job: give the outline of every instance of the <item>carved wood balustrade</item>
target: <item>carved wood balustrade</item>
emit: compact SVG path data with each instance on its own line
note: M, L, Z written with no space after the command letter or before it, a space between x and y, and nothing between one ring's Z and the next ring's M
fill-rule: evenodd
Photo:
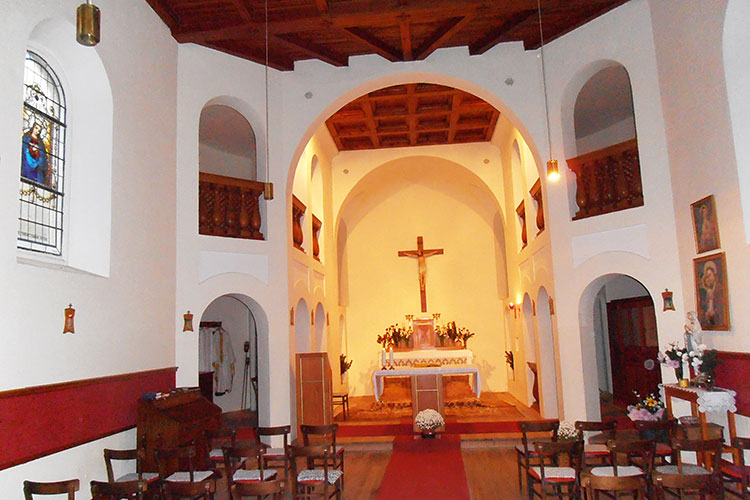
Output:
M532 198L536 203L537 208L536 217L536 225L538 230L537 234L541 233L544 229L545 225L543 209L543 203L540 178L537 180L532 187L529 192Z
M303 252L304 252L304 248L302 247L303 239L302 219L306 211L306 207L297 197L293 195L292 204L292 233L294 247Z
M320 254L319 236L320 230L322 226L322 221L313 214L312 217L313 254L313 258L320 261L319 252Z
M521 235L522 248L526 248L528 241L527 234L526 221L526 217L524 201L522 201L519 205L516 210L517 215L519 216L521 228Z
M263 183L255 181L207 173L199 173L199 234L261 240L265 239L260 230L262 220L259 207L259 198L263 191Z
M576 200L579 209L573 219L576 220L644 205L637 140L633 139L567 160L568 168L576 174Z

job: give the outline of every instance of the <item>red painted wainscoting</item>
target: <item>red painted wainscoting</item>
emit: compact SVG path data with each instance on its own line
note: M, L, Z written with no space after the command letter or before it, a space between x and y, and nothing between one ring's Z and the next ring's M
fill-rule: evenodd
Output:
M143 393L168 391L174 388L176 367L160 369L53 384L0 392L0 470L79 445L135 427L137 402Z
M750 384L747 383L747 379L750 372L750 353L740 352L718 351L718 355L720 362L716 369L716 378L715 382L718 387L731 389L737 392L736 399L737 413L746 416L750 416Z

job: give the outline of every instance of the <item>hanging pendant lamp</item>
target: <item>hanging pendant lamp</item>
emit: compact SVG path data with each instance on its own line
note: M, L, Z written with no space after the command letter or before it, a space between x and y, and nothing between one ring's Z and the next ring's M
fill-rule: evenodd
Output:
M543 94L544 92L545 113L547 137L549 155L549 159L547 162L547 176L550 181L556 181L560 178L558 163L552 156L550 126L549 115L548 96L546 82L546 73L544 51L544 41L541 8L541 0L537 0L538 12L538 18L540 37L540 52L542 72Z
M90 3L90 0L85 3L78 6L76 14L76 41L82 45L91 47L97 45L100 40L100 11L98 7Z

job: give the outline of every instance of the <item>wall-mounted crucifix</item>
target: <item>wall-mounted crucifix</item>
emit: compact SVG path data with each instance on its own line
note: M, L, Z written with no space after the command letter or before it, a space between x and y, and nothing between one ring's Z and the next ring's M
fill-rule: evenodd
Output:
M418 264L419 282L421 305L421 312L427 312L426 293L426 262L424 258L435 255L442 255L445 251L442 249L423 249L423 236L418 236L417 241L417 250L398 251L398 257L412 257L417 258Z

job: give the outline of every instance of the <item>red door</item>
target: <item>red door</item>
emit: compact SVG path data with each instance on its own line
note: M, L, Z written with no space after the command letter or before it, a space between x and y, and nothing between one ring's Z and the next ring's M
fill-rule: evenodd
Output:
M661 372L657 358L658 350L658 342L653 301L649 296L615 300L607 303L607 307L613 390L614 399L622 404L633 404L637 399L634 392L644 396L650 393L658 393L658 386L661 382Z

